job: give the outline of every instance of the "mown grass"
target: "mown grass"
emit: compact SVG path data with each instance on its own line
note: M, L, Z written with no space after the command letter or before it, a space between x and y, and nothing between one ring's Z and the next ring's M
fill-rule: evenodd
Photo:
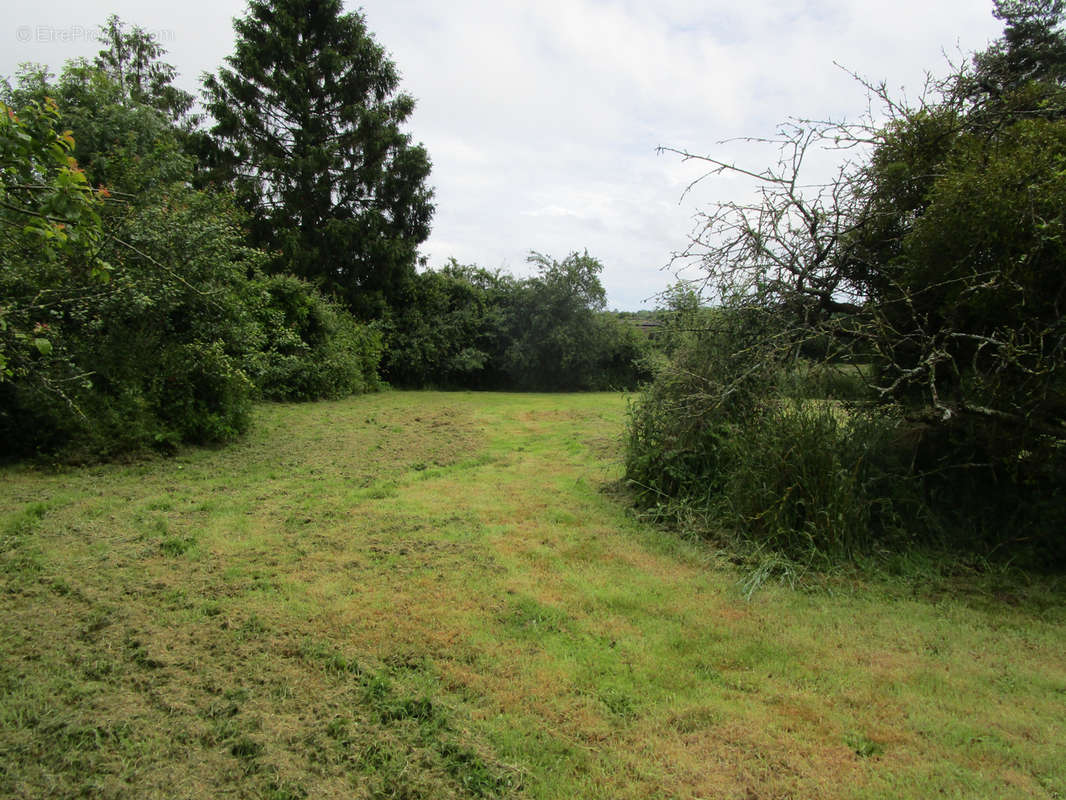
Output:
M688 798L1064 797L1066 787L1066 608L1059 584L1013 576L949 576L901 563L900 578L834 575L799 591L771 583L746 600L742 574L705 544L686 542L635 520L615 491L625 400L616 395L524 395L393 392L335 403L264 406L247 441L222 450L188 450L169 460L78 469L0 471L0 797L385 797Z

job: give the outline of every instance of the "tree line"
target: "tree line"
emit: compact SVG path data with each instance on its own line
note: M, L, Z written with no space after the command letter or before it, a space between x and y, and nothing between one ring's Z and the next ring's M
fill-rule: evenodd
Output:
M643 374L638 363L647 342L604 312L599 260L575 251L560 262L534 252L535 275L525 279L452 263L439 270L419 270L418 246L428 237L434 209L428 153L404 130L415 100L400 90L398 70L357 13L344 13L340 2L253 2L236 25L236 47L224 66L204 79L201 116L192 95L179 89L162 48L142 29L111 17L101 29L101 51L95 59L70 61L57 77L39 65L26 65L0 88L0 436L5 457L62 452L68 457L92 458L151 448L169 451L182 443L224 442L246 431L253 401L331 398L377 389L380 385L540 389L633 387Z

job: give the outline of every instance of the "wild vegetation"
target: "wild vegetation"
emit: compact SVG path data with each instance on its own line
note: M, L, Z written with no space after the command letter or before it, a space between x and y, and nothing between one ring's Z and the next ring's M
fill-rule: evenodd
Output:
M264 254L248 246L243 229L247 219L227 193L193 187L196 163L186 150L190 138L181 117L192 101L171 87L172 69L158 61L159 49L140 29L128 31L114 18L106 29L105 49L94 63L71 62L56 81L41 68L28 67L3 91L0 124L3 250L0 277L0 355L5 365L0 387L0 430L7 457L62 451L69 457L93 458L149 448L170 450L184 442L226 442L245 432L255 397L328 397L376 387L380 336L332 305L309 284L263 275Z
M1001 1L995 11L1005 23L1004 37L947 78L931 84L925 97L913 106L892 98L880 84L867 87L879 105L866 123L796 122L781 130L781 162L762 171L704 158L712 174L741 173L761 186L761 204L721 204L705 215L683 257L696 259L704 272L700 284L720 301L720 309L685 327L701 331L686 334L634 412L627 471L648 505L760 550L780 550L804 560L926 545L1060 568L1066 561L1066 504L1066 359L1063 164L1066 152L1066 37L1060 0ZM834 182L812 188L804 170L805 157L817 145L866 154L843 165Z
M387 322L390 346L383 371L390 381L406 387L458 387L552 391L634 389L650 375L646 362L652 349L648 337L615 314L604 311L607 297L598 277L603 265L586 252L570 254L562 263L535 252L529 258L538 274L525 279L453 263L439 271L425 271L409 284L410 295Z

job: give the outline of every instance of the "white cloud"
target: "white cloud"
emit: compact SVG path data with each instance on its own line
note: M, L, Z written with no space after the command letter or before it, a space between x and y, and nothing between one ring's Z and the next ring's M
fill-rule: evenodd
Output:
M668 285L671 276L659 269L683 245L698 204L748 191L741 181L718 178L702 184L679 204L681 193L701 172L699 165L654 152L658 144L728 155L758 166L773 155L764 149L716 142L736 136L767 136L788 116L855 116L864 108L865 94L835 62L916 95L926 70L943 71L942 50L978 50L999 33L990 0L752 0L746 3L721 0L453 0L362 0L369 28L393 56L403 75L403 87L419 100L409 130L431 153L438 205L433 234L423 250L435 266L449 258L523 271L530 248L560 257L585 247L607 265L602 277L613 305L632 307ZM190 0L179 5L65 0L42 6L18 0L6 10L8 40L0 50L0 74L11 74L19 60L45 61L57 68L66 58L96 52L92 42L21 42L17 33L25 27L92 28L114 10L125 20L169 33L164 43L186 86L195 89L200 72L215 69L232 48L231 18L243 13L242 2Z

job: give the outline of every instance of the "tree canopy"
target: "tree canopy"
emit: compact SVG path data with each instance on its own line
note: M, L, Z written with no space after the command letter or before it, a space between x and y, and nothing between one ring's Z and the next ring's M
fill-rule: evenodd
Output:
M399 90L399 71L367 29L361 13L344 13L340 0L251 0L247 16L234 22L238 40L226 66L205 80L208 110L216 122L213 127L215 174L231 181L243 206L253 214L253 241L273 253L272 268L301 276L336 294L363 316L378 316L415 271L418 245L428 237L433 211L429 156L402 128L414 109L414 98Z
M649 341L633 327L602 311L606 295L598 277L603 265L590 254L573 252L561 262L534 251L529 257L538 273L523 279L453 262L442 269L422 272L411 282L400 307L394 310L387 322L389 350L385 360L385 374L399 385L538 390L633 389L647 376L643 364Z

